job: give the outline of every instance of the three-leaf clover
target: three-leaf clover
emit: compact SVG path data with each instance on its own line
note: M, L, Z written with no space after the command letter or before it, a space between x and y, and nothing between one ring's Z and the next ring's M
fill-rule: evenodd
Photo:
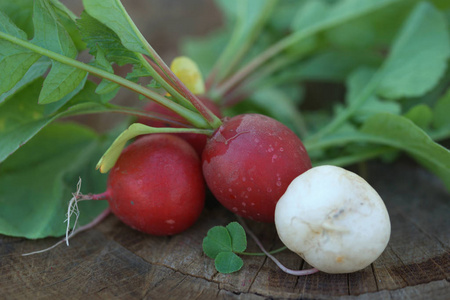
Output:
M232 273L241 269L243 265L243 261L237 254L244 252L247 246L247 241L245 231L239 223L235 222L231 222L226 227L222 226L216 226L210 229L203 241L203 252L209 257L215 260L215 266L217 270L222 273Z

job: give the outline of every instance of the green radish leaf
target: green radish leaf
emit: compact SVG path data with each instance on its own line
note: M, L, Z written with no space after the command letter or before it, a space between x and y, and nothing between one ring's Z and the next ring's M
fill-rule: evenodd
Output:
M52 6L48 1L36 0L34 7L34 18L35 34L32 42L37 45L54 52L72 58L77 57L77 50L70 36L64 27L60 23ZM51 69L45 80L38 100L40 104L45 104L55 102L61 99L76 89L86 76L86 72L76 68L54 61L53 60ZM53 38L48 38L50 36Z
M447 61L450 56L450 37L448 29L448 25L443 15L429 3L425 2L421 2L416 7L404 25L395 41L388 58L384 65L382 70L383 74L382 79L377 90L378 94L384 97L392 99L397 99L405 97L415 97L420 96L427 92L435 86L443 75L447 67Z
M359 131L350 131L332 134L323 138L319 141L308 140L304 143L308 152L322 151L340 146L346 146L354 144L358 145L362 143L373 147L373 144L381 146L386 146L406 152L435 174L440 177L446 186L450 189L450 151L432 140L430 136L410 120L405 117L386 113L380 113L373 115L367 119ZM373 154L380 154L387 151L384 149L374 149ZM377 155L370 155L366 153L367 158L373 157ZM364 159L364 157L359 158Z
M281 83L297 82L300 80L312 80L340 82L346 79L353 70L362 65L373 66L379 65L379 59L369 53L339 52L333 50L313 54L310 58L307 58L299 63L289 66L279 74L274 75L267 84L273 83L273 81ZM266 86L265 84L261 86Z
M433 126L436 128L449 128L450 130L450 119L449 115L450 109L450 89L449 89L444 96L441 97L438 101L434 107L433 112L434 117L433 122Z
M66 102L64 98L59 102L46 105L39 105L37 101L40 89L43 83L43 78L38 79L24 87L0 104L0 163L29 140L52 121L60 117L85 113L90 113L108 111L108 108L100 104L101 102L100 97L94 93L95 88L95 84L91 82L87 82L83 89L62 107L60 106Z
M243 260L233 252L221 252L216 256L215 261L215 269L221 273L227 274L232 273L238 271L242 268L243 264Z
M15 24L22 30L26 33L28 37L32 36L34 31L32 19L33 14L33 10L34 0L17 0L13 1L0 1L0 11L9 16L9 17L13 22Z
M413 107L408 111L404 114L404 116L414 122L416 125L425 130L429 127L433 119L433 112L430 107L424 104L420 104Z
M105 188L106 178L94 171L95 158L105 145L99 144L99 138L94 132L78 125L66 123L62 124L55 124L45 128L34 138L0 165L0 226L0 233L5 235L16 236L34 239L50 236L62 236L65 232L66 226L65 221L68 203L76 189L77 183L80 175L83 181L82 188L82 193L97 192L103 192ZM85 224L89 222L108 206L104 200L80 203L80 224Z
M41 56L28 50L4 40L0 38L0 69L2 73L2 80L0 80L0 95L12 89L22 78L26 74L28 70ZM26 40L27 38L26 34L12 23L12 21L4 14L0 10L0 31L21 39Z
M313 1L308 1L305 5L301 6L292 24L292 28L295 32L293 36L289 39L293 39L291 43L295 43L306 35L311 35L320 31L335 27L348 22L354 19L369 15L380 9L384 9L389 6L401 1L402 0L390 0L370 1L348 0L333 2L318 0Z
M221 226L214 226L208 231L207 235L203 240L203 245L202 243L204 253L210 258L215 259L220 253L225 252L230 252L233 250L231 237L229 231L225 227Z
M387 114L377 114L368 119L361 129L361 133L369 135L368 139L378 143L394 147L402 150L410 154L431 171L440 177L450 190L450 151L432 140L425 132L409 120L404 117ZM366 139L363 135L362 139Z
M107 94L113 92L117 92L120 87L118 84L105 79L103 79L98 86L95 92L98 94ZM102 49L100 47L97 51L97 54L95 62L96 65L110 73L114 73L113 67L111 65L107 60Z
M231 14L234 24L233 32L227 45L217 61L216 69L218 73L217 75L219 80L228 76L230 71L234 68L252 46L255 40L260 34L262 28L275 8L277 3L276 0L229 0L225 1L217 1L223 8L223 9Z
M147 48L147 44L144 38L135 25L119 0L83 0L83 4L87 12L93 17L108 27L118 35L123 46L132 51L148 55L150 54Z
M96 19L91 16L86 11L81 14L80 19L76 22L82 35L82 39L86 43L90 53L95 56L97 60L96 64L103 67L106 71L110 68L106 66L98 52L109 62L114 62L121 66L128 64L139 64L140 62L135 52L128 49L123 45L118 35L111 29Z
M38 61L31 66L25 74L16 84L13 88L6 92L0 95L0 104L7 98L19 90L35 80L45 74L45 72L49 69L51 65L51 61L45 57L41 57Z
M362 105L358 106L354 113L354 118L359 121L362 122L371 116L375 114L384 112L389 113L396 114L400 114L401 110L401 106L399 103L391 101L384 101L380 99L375 95L371 95L368 99L366 99ZM349 105L352 105L353 102L357 101L360 91L368 84L375 74L374 70L362 67L354 71L349 77L347 81L347 91L346 100Z
M231 243L233 252L243 252L246 250L247 246L247 241L245 231L243 227L237 222L230 222L226 227L231 238Z

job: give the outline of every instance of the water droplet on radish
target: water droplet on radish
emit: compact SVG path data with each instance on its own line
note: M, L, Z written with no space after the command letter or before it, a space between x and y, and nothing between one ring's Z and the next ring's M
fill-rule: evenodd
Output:
M276 184L277 186L281 186L282 185L281 181L277 181Z

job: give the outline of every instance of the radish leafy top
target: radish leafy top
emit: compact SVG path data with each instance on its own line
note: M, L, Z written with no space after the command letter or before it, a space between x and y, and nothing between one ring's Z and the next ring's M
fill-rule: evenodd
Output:
M201 40L195 39L185 44L184 52L198 63L207 78L207 94L225 108L229 115L252 111L269 115L289 126L301 137L314 165L330 164L343 166L376 157L391 159L401 150L438 175L450 189L450 152L438 143L450 137L450 99L448 63L450 55L449 18L450 2L437 0L420 1L400 0L361 1L355 0L326 1L322 0L294 1L216 0L225 16L226 24L220 31ZM95 151L87 151L64 164L57 164L59 156L48 156L29 171L30 166L19 161L31 153L49 152L46 139L59 139L55 149L85 150L81 144L71 144L73 136L64 134L64 126L52 126L55 120L68 116L96 113L119 113L157 118L161 116L110 103L120 88L127 88L142 97L158 102L183 116L193 129L208 134L222 123L202 105L171 71L141 33L119 0L83 0L85 11L78 17L57 0L27 0L22 1L2 1L0 5L0 233L35 238L60 234L60 226L39 232L34 230L36 224L50 224L57 215L64 215L64 207L59 208L53 203L70 198L70 192L64 190L66 182L56 175L40 187L10 180L14 174L27 174L29 182L39 182L43 174L37 166L54 165L57 173L65 179L76 177L63 171L90 162L92 171L100 154ZM348 88L345 98L332 102L333 106L314 110L303 109L305 81L334 81ZM38 210L39 222L29 220L23 207L32 207L30 197L18 197L18 190L35 196L42 205L56 210L54 214L44 214ZM90 136L92 143L105 150L104 143L118 137L121 133L113 132L106 137L96 134ZM124 78L114 73L113 64L134 66ZM123 145L130 136L149 129L134 126L118 140ZM93 59L88 63L81 62L77 57L87 48ZM43 197L45 188L59 190L51 197ZM92 184L104 189L102 180L92 179ZM102 79L99 85L90 80L88 74ZM155 81L149 86L144 83L149 76ZM85 129L68 130L78 135ZM121 152L119 146L107 153ZM13 229L20 222L21 233ZM114 161L114 155L107 161L110 166ZM155 87L163 89L163 93L155 92ZM91 171L88 178L98 178ZM16 217L10 220L6 214Z

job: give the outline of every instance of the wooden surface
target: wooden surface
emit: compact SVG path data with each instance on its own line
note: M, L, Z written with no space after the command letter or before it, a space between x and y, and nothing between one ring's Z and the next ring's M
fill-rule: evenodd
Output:
M334 299L449 299L450 291L450 197L439 181L424 170L405 162L389 166L378 164L369 164L368 179L386 202L392 223L392 234L388 247L378 260L364 270L355 273L334 275L319 273L303 277L297 277L285 274L265 257L243 257L245 265L240 272L229 275L218 274L214 269L213 261L202 254L201 241L210 227L217 225L225 225L236 219L211 198L200 220L185 233L171 237L152 237L132 230L123 225L112 215L97 227L72 239L70 247L60 246L47 253L24 257L19 254L44 248L53 244L57 240L51 238L36 241L0 236L0 299L217 299L265 299L269 298ZM274 249L281 246L273 225L248 222L250 226L268 248ZM287 250L276 255L286 266L293 268L308 268L301 258ZM250 240L248 251L259 251L254 243Z

